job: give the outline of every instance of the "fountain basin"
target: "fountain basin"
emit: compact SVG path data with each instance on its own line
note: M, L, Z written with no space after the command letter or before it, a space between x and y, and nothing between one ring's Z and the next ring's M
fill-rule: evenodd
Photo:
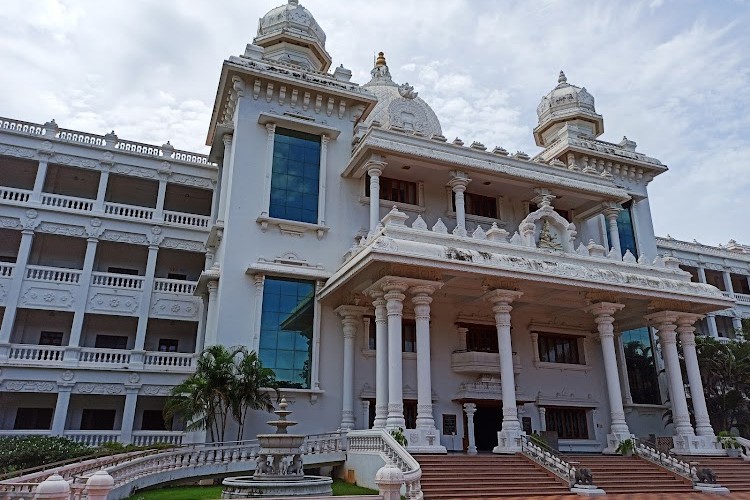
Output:
M283 453L296 453L304 442L306 435L286 434L258 434L257 438L262 448L289 449L296 450L293 452L280 452Z
M332 492L332 479L328 477L306 475L298 480L260 480L250 476L229 477L222 481L223 488L222 499L275 497L331 496Z

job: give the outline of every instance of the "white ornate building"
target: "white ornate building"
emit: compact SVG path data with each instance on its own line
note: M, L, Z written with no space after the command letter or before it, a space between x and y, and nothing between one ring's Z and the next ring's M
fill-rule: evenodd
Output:
M675 435L675 447L682 453L721 453L707 417L694 350L694 330L702 318L735 305L709 278L696 283L680 266L692 262L691 249L654 236L646 186L668 168L625 138L616 144L600 140L604 122L587 90L568 83L564 73L540 102L534 139L543 150L534 156L444 138L438 117L410 85L395 82L381 52L366 84L351 83L351 72L340 65L330 72L332 58L325 49L325 34L306 9L293 0L262 17L254 43L224 62L208 133L209 157L129 141L14 120L0 119L0 304L3 314L0 336L0 434L49 432L91 442L182 440L181 422L162 422L160 412L168 389L192 370L196 352L210 344L243 345L258 351L265 365L274 369L304 433L372 427L404 427L412 451L439 452L474 448L516 451L522 432L557 430L562 450L610 451L626 436ZM690 385L697 426L691 426L683 385ZM669 392L675 424L665 428L661 418ZM682 380L676 343L685 352L688 380ZM267 415L257 414L248 434L262 428Z

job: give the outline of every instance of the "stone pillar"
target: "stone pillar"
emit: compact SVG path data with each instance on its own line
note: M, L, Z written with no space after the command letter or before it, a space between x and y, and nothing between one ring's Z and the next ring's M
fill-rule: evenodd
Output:
M439 443L439 434L436 428L433 414L432 397L431 371L430 323L432 295L436 289L440 287L443 283L436 283L432 285L419 285L411 288L412 298L414 305L416 328L416 345L418 394L416 428L419 432L419 443L409 443L408 449L413 452L426 453L445 453L446 449Z
M465 197L464 193L468 184L471 180L466 173L459 171L454 171L452 173L453 177L447 185L451 187L454 194L456 218L456 226L453 232L453 234L460 236L466 236L467 233L466 228Z
M474 416L476 412L476 403L464 403L463 407L467 417L467 427L468 443L467 454L472 455L477 454L477 450L475 442L475 437Z
M741 331L742 329L742 322L740 317L735 316L731 318L733 327L735 330L735 335L737 335L737 331Z
M326 186L327 182L327 154L329 138L326 134L322 134L320 138L319 174L319 182L318 215L318 222L321 226L326 224L326 203L327 191Z
M628 405L633 404L632 396L629 384L629 376L626 358L625 359L624 347L621 338L618 337L615 341L616 353L617 354L618 368L620 379L620 383L623 399L623 404Z
M729 271L724 270L723 272L722 270L722 275L725 288L726 293L734 294L733 285L731 279L731 275Z
M73 385L58 385L57 398L52 422L51 435L58 436L62 436L64 433L68 411Z
M713 313L707 313L706 318L709 334L713 338L717 338L719 337L715 314Z
M144 277L142 293L142 299L139 310L139 315L136 336L133 351L143 351L150 310L151 300L154 284L154 278L159 246L151 244L148 248L148 253L146 269Z
M363 307L343 305L336 309L336 311L342 319L342 326L344 342L343 351L343 375L342 414L340 426L341 430L353 430L355 425L354 412L354 344L358 324L362 324Z
M370 203L369 207L370 223L369 231L371 235L374 233L380 221L380 186L379 179L386 165L384 162L372 160L367 163L366 169L369 176L369 183Z
M204 349L209 346L216 344L217 337L218 307L217 294L218 288L218 280L211 280L206 283L208 294L208 306L206 324L206 336L204 342Z
M613 454L621 441L632 438L625 419L621 389L617 366L617 361L614 340L613 314L625 306L618 303L600 302L585 309L594 315L601 343L609 400L611 424L610 432L607 437L607 446L603 452L607 454Z
M494 289L485 294L484 298L493 304L492 308L495 318L497 331L500 363L503 414L502 429L498 434L498 446L493 449L493 453L515 453L520 451L523 432L518 417L516 402L515 386L511 337L511 303L522 295L522 292L512 290Z
M255 290L254 313L255 322L253 330L253 337L251 346L252 350L259 351L259 347L262 313L262 306L265 283L265 275L261 274L256 274L253 276L254 280Z
M688 380L696 425L694 430L698 436L707 436L715 439L715 434L710 422L709 416L707 410L704 391L697 356L693 323L701 317L693 314L685 314L679 316L677 320L677 330L682 346Z
M610 244L610 248L616 249L619 256L622 257L622 253L618 227L617 224L617 218L622 209L619 205L613 204L605 209L603 213L607 221L608 232Z
M12 280L7 294L6 305L0 328L0 344L8 344L10 341L17 311L18 302L31 250L34 233L32 229L23 229L21 239L12 276Z
M155 212L154 217L157 220L164 220L164 206L167 184L167 180L160 179L159 182L157 197Z
M399 281L387 281L382 288L385 293L384 297L387 302L386 304L388 319L388 372L389 376L388 393L388 413L386 427L392 429L405 428L405 423L403 407L402 350L402 322L403 302L405 298L404 292L409 286Z
M32 193L31 200L35 202L41 202L41 193L42 193L46 177L47 170L48 164L48 160L46 156L41 158L39 162Z
M109 170L101 170L100 173L100 177L98 185L97 195L96 200L94 206L95 211L100 212L104 212L104 205L108 183L109 175Z
M223 138L224 149L224 153L222 162L221 181L219 196L219 206L217 214L217 222L223 224L226 218L226 211L228 192L229 175L231 160L231 150L233 138L232 134L224 134ZM271 156L273 154L271 150Z
M705 267L698 266L697 268L699 280L700 283L706 284L707 282L705 271Z
M691 424L684 388L677 347L676 322L679 313L664 311L646 316L646 320L652 321L658 331L658 336L667 374L671 405L674 430L674 452L680 454L693 454L695 434Z
M123 411L121 429L120 442L127 444L132 442L132 438L138 393L138 387L127 387Z
M388 380L389 376L388 371L389 364L388 355L388 320L386 302L382 292L374 292L372 295L374 299L373 303L375 310L376 357L376 394L375 417L373 428L385 428L388 414Z
M262 216L268 216L270 211L270 197L273 166L273 160L276 123L267 123L266 126L267 135L266 144L266 165L264 183L264 199Z
M93 271L98 243L98 238L89 237L87 241L82 273L81 274L79 283L83 300L77 301L75 305L74 313L68 345L70 347L80 347L80 341L88 298L88 292L91 285ZM75 358L77 362L77 351Z
M542 432L547 430L546 421L546 408L542 406L538 406L538 410L540 421L540 431L543 431Z
M468 328L457 326L456 330L458 338L458 351L467 351L467 344L466 340L467 338Z

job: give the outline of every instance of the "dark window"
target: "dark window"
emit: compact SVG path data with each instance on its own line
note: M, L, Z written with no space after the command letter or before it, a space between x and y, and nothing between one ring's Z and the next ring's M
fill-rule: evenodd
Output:
M129 275L133 275L135 276L139 275L139 271L136 269L117 267L113 266L109 266L107 272L109 273Z
M50 429L53 417L54 409L50 408L17 408L14 425L14 429L19 430L39 430Z
M379 196L381 201L382 200L407 204L417 205L417 183L408 181L393 179L381 176L379 179L380 191ZM365 190L365 195L370 197L370 191L369 174L366 179Z
M52 346L62 346L63 336L63 332L41 331L39 341L39 345Z
M623 332L621 336L628 374L629 385L633 402L637 404L661 404L661 400L651 338L648 328L644 327Z
M410 352L412 353L416 352L416 324L414 320L406 319L402 319L402 352ZM376 350L376 332L375 319L371 317L369 322L368 345L368 349L372 350Z
M158 348L158 352L178 352L178 340L174 339L159 339Z
M497 217L497 201L495 197L486 196L472 193L464 193L465 203L465 210L466 214L496 219ZM455 196L451 194L453 209L455 212Z
M80 430L114 430L116 410L112 409L85 409L82 412L81 423Z
M97 335L95 342L95 348L120 349L127 349L127 345L128 337L124 336L106 335Z
M589 439L587 416L587 411L584 409L568 408L546 408L546 427L548 431L557 431L559 439Z
M320 137L313 135L280 128L276 128L274 144L269 214L272 217L310 223L318 223L318 218L319 179L320 175Z
M541 362L575 364L583 364L579 354L578 341L577 337L553 335L549 334L538 334L538 340L539 358Z
M265 281L263 296L259 355L264 366L273 369L277 378L286 387L309 388L310 378L312 343L314 316L315 286L314 282L268 277Z
M554 211L565 219L570 222L571 220L570 216L570 212L567 210L560 209L554 208ZM530 203L529 206L529 213L532 213L538 210L538 206L534 203Z
M457 433L457 416L454 414L442 414L442 434L455 436Z
M498 340L496 327L488 325L481 325L467 324L462 326L468 328L466 340L467 351L476 352L489 352L498 353Z
M417 400L403 400L404 412L405 423L407 429L412 429L416 428L417 406Z
M15 263L17 259L16 256L6 255L0 255L0 262L9 263Z
M187 279L187 275L182 273L173 273L171 272L167 274L167 279L177 280L181 280L186 281Z
M632 201L623 204L623 210L618 214L617 224L622 256L623 254L623 257L628 249L637 259L638 255L635 232L632 220Z
M141 430L148 431L162 431L171 429L171 422L165 422L162 411L158 410L144 410L141 425Z

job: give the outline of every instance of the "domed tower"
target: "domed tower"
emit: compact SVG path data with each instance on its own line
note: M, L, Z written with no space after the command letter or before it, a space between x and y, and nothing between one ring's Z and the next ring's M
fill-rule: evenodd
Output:
M362 86L378 98L377 104L363 124L368 127L373 121L379 122L383 128L388 128L394 126L429 137L434 136L442 136L441 125L436 115L427 103L419 97L417 92L407 83L399 85L393 81L383 53L380 52L371 71L372 79Z
M600 136L604 133L603 117L596 113L593 96L586 89L569 84L563 71L560 71L557 86L543 98L537 108L538 124L533 131L536 144L542 147L547 147L557 136L566 124L568 129L574 128L579 135L592 139Z
M318 71L327 71L333 60L325 48L326 35L309 11L299 4L298 0L288 0L287 4L274 8L259 20L257 35L253 43L265 49L264 58L285 62Z

